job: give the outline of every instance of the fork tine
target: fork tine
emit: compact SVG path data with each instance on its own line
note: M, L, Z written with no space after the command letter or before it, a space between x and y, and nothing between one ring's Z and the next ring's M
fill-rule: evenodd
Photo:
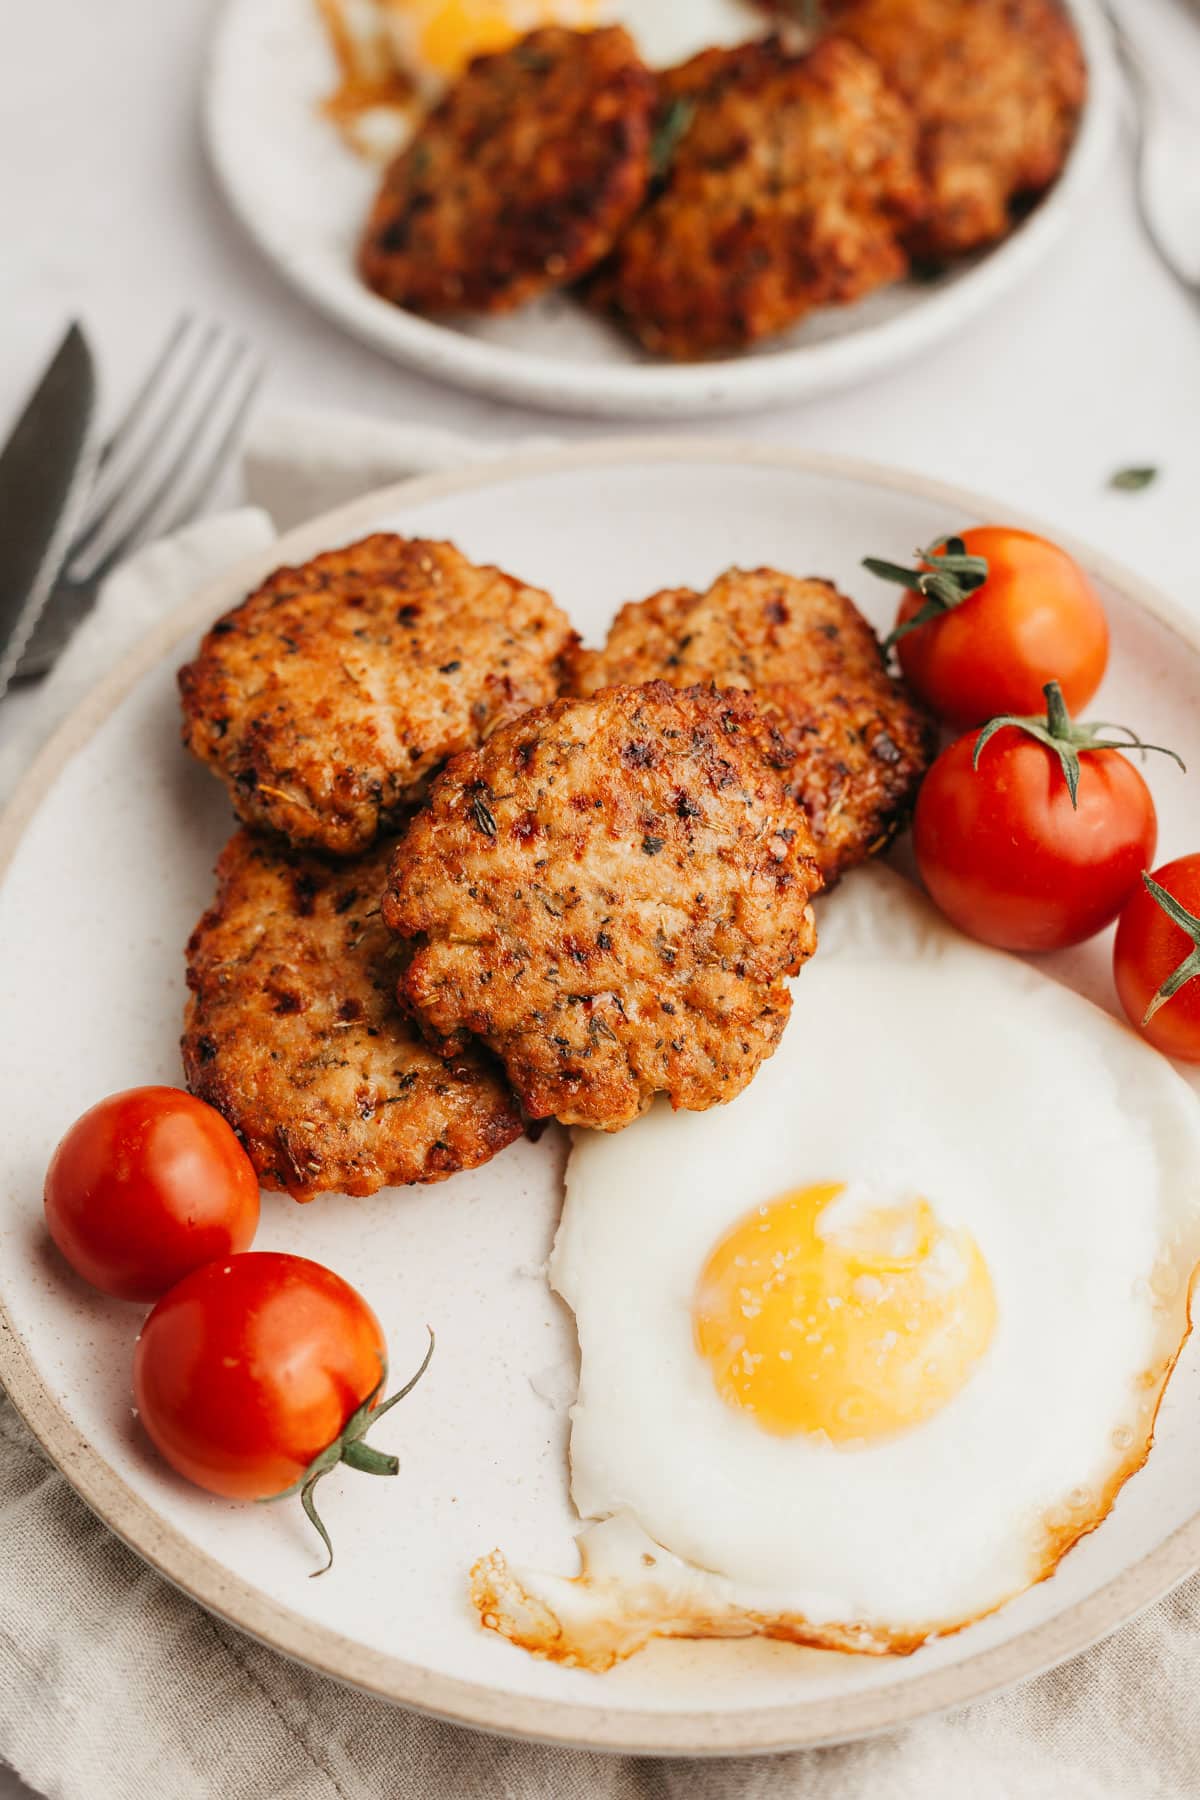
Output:
M181 422L178 447L155 483L136 506L123 506L70 572L73 580L98 580L136 547L175 528L196 514L228 461L262 377L263 365L246 343L234 339L216 375L190 405ZM213 422L223 420L218 435L213 438Z
M125 410L101 448L97 459L100 467L108 463L112 457L120 452L131 435L136 429L157 384L161 379L182 339L193 328L195 321L191 314L185 312L179 316L163 344L160 352L126 406Z
M242 354L241 393L236 398L229 416L204 460L194 469L191 479L165 508L162 515L151 523L156 536L169 533L196 516L208 498L235 448L265 371L265 362L245 345ZM231 380L230 392L236 391Z
M209 360L222 334L219 326L212 324L202 329L188 315L178 322L123 417L106 450L106 460L71 548L71 560L77 559L159 461L164 444L173 434L181 406Z
M78 547L95 526L101 513L107 509L121 480L120 464L186 336L193 330L196 322L190 313L182 313L176 322L108 438L101 446L97 457L95 482L76 533L74 547Z
M114 543L126 541L158 503L191 454L193 440L203 429L210 407L217 399L241 349L238 341L215 325L206 332L202 356L191 359L184 382L175 384L169 408L139 451L136 462L92 532L76 549L66 571L69 580L90 580L99 564L108 558Z

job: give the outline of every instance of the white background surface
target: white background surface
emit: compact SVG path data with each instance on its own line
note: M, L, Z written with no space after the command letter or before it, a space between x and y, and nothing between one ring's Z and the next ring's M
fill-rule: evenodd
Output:
M13 12L0 70L0 420L8 419L71 313L84 317L102 359L105 393L118 401L173 317L187 306L240 327L268 352L271 368L264 401L325 403L461 429L490 440L528 431L583 436L609 429L546 419L435 387L338 336L257 262L223 212L202 160L197 123L199 86L214 0L41 1ZM1123 146L1083 216L1045 263L1037 285L926 360L866 390L724 427L748 435L892 461L1006 496L1084 535L1200 609L1200 309L1173 286L1140 239ZM1114 495L1104 485L1114 467L1144 461L1162 465L1160 482L1141 495ZM1141 0L1126 9L1141 27L1152 27L1184 0ZM1199 32L1191 70L1174 53L1169 76L1194 96L1200 65ZM0 1800L25 1792L0 1771Z

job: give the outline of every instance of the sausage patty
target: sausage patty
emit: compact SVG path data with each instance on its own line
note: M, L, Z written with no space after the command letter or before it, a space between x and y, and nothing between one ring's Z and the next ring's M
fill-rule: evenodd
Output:
M326 1189L362 1196L387 1185L437 1181L485 1162L522 1132L519 1108L499 1071L469 1050L448 1063L433 1053L395 1003L398 943L381 922L380 907L391 842L358 863L329 863L242 830L228 844L218 863L219 894L187 944L189 999L182 1045L188 1089L218 1109L240 1135L262 1183L305 1200Z
M680 688L703 682L753 690L786 748L785 781L806 812L826 884L885 844L907 818L916 790L937 746L933 725L886 669L875 633L853 603L826 580L797 578L768 569L727 571L703 595L690 589L670 589L621 609L601 650L574 649L569 659L571 685L576 692L591 693L607 686L663 679Z
M821 884L811 838L770 760L778 746L748 695L697 688L681 692L662 682L553 703L499 729L481 748L453 759L397 847L384 904L384 921L410 944L400 993L433 1037L452 1050L474 1037L497 1053L529 1115L614 1131L632 1122L659 1091L677 1107L699 1111L738 1094L779 1041L791 1004L784 977L795 973L816 946L809 900Z
M559 658L575 637L568 620L547 594L491 567L474 566L450 544L381 533L276 573L208 632L194 661L180 671L185 744L227 782L239 818L277 831L295 845L347 856L362 852L423 791L431 772L451 754L480 741L497 722L553 697L560 684Z
M1087 89L1087 70L1075 29L1060 0L831 0L832 30L849 38L878 61L888 82L913 109L919 125L920 163L928 191L925 215L908 235L914 253L937 258L972 250L1004 235L1011 226L1014 207L1042 192L1056 179L1071 148Z
M369 287L399 306L431 314L457 310L503 312L581 275L602 258L646 195L656 86L625 30L615 27L591 32L549 27L534 31L508 50L475 58L387 170L359 250L359 268Z
M907 260L896 235L920 204L915 125L909 108L886 88L875 64L852 44L830 39L803 57L789 54L772 38L700 55L663 78L664 132L678 137L660 189L621 238L611 263L598 276L595 296L650 350L683 360L733 350L789 327L814 308L853 301L907 271Z

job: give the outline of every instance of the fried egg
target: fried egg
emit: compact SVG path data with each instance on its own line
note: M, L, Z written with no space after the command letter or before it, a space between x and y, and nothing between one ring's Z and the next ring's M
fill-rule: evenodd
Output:
M1200 1106L1173 1068L1120 1023L1027 965L962 939L902 878L880 868L858 871L822 905L819 953L797 984L794 1016L779 1051L732 1105L674 1117L663 1104L620 1135L576 1133L549 1277L575 1314L582 1362L569 1446L582 1572L571 1579L510 1567L498 1551L475 1565L472 1592L483 1623L538 1654L600 1670L659 1636L766 1636L843 1650L900 1654L981 1617L1048 1575L1079 1537L1097 1526L1149 1451L1159 1399L1189 1329L1192 1281L1200 1256Z
M384 0L387 24L400 64L412 73L426 93L435 94L457 77L474 55L505 49L528 31L549 24L578 29L621 23L631 32L644 59L653 66L665 66L682 60L709 46L740 42L765 30L763 12L748 0Z
M476 55L507 49L528 31L551 24L580 30L621 23L631 32L644 59L653 67L669 67L708 47L734 44L766 32L769 20L755 0L315 0L340 74L337 87L321 100L321 111L337 126L352 149L370 161L385 162L402 148L422 110L436 102Z

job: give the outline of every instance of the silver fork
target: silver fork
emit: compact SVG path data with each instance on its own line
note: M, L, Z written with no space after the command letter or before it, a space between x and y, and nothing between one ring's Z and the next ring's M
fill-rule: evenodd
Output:
M1115 0L1104 0L1115 47L1133 106L1136 198L1142 226L1159 259L1184 291L1200 304L1200 200L1196 172L1200 165L1200 130L1193 107L1184 104L1152 68L1148 55L1133 35ZM1200 15L1199 0L1183 0L1188 13Z
M184 315L176 324L97 459L96 474L83 519L64 560L63 569L18 666L17 679L39 676L50 668L94 602L101 583L116 564L140 546L183 525L200 511L235 447L264 368L251 346L221 326Z

